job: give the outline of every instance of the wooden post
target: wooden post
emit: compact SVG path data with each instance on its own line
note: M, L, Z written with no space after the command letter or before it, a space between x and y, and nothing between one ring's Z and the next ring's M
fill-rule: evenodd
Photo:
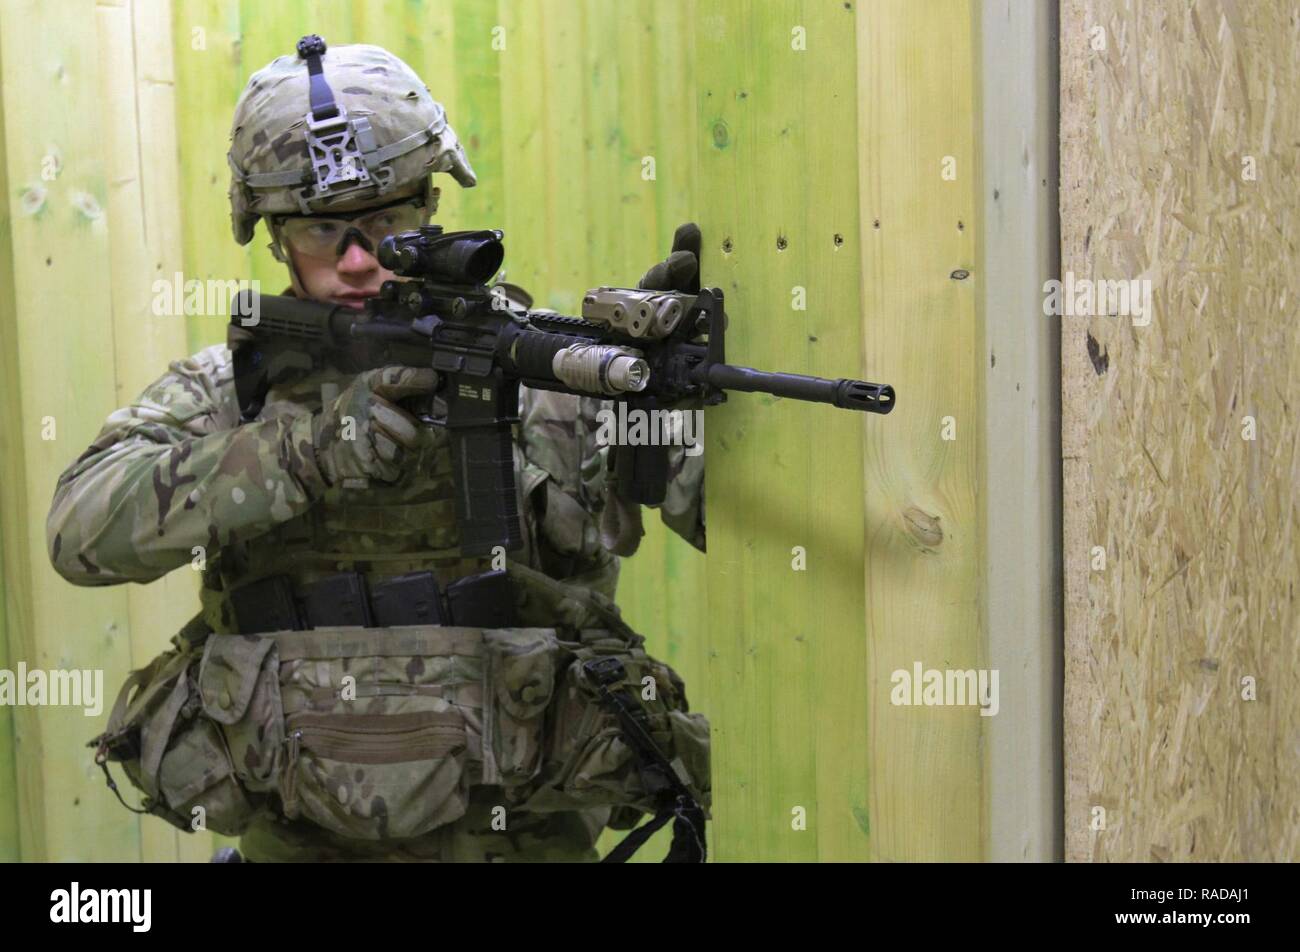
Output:
M983 162L979 199L979 262L976 270L983 326L985 541L986 624L989 668L999 671L999 712L985 723L987 858L995 862L1050 861L1061 857L1061 641L1059 321L1043 314L1044 283L1059 273L1059 242L1056 197L1056 62L1054 5L1016 0L983 0L979 6L980 148Z
M862 308L868 368L898 388L898 410L868 429L866 464L866 628L861 651L867 656L871 841L871 857L882 860L978 860L984 856L983 803L987 790L980 760L984 719L975 707L900 706L891 702L893 672L985 668L987 655L981 616L984 594L982 446L984 432L982 335L977 260L979 159L975 114L973 7L955 1L857 3L858 71L857 95Z

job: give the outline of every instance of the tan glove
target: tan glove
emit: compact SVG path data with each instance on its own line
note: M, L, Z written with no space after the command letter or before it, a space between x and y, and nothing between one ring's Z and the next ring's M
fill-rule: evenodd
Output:
M391 483L401 476L403 450L415 448L419 435L419 424L411 413L395 405L397 400L430 392L437 386L438 376L434 369L391 366L363 372L336 398L313 416L313 444L318 467L331 487L347 481L376 479Z

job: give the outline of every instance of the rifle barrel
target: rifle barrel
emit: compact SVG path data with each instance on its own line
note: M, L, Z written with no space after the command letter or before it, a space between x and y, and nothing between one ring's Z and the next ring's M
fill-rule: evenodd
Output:
M761 392L799 400L828 403L841 408L881 414L888 414L895 405L894 392L891 386L844 378L834 379L788 373L759 371L751 368L726 364L707 365L707 382L713 386L730 391Z

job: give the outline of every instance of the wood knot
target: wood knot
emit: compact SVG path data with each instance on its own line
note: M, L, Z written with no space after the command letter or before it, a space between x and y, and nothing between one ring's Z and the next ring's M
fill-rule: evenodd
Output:
M939 517L931 515L914 506L910 506L902 513L905 523L912 537L923 546L930 548L937 547L944 539Z

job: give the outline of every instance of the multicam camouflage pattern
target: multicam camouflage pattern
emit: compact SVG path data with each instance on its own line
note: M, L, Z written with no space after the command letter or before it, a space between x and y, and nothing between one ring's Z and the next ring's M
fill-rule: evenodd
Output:
M284 641L321 635L321 630L266 638L237 635L227 594L233 587L273 574L289 574L297 587L341 571L361 571L371 582L416 570L431 570L442 585L492 566L487 558L463 558L457 546L450 449L444 430L421 427L398 480L361 489L330 485L314 458L312 415L347 390L355 377L327 367L271 388L259 419L240 426L229 349L218 344L180 362L129 406L112 414L93 444L61 475L46 528L52 562L65 578L84 586L149 581L187 564L202 572L202 611L171 657L171 680L142 701L138 694L114 726L141 728L153 746L127 771L167 819L188 827L194 806L204 806L208 828L236 834L248 827L247 851L256 859L331 855L376 858L589 858L617 788L636 772L625 745L613 743L609 720L576 708L590 700L565 695L567 741L546 739L541 707L572 684L555 680L571 656L556 646L556 625L614 640L602 650L626 653L630 674L641 676L639 637L627 630L613 605L619 560L601 545L597 521L607 498L606 453L595 441L600 401L523 388L515 457L526 544L507 564L520 589L522 623L540 627L494 631L503 675L484 675L483 645L454 652L353 654L340 650L290 657ZM707 721L685 713L675 674L662 667L664 699L652 715L653 731L707 798ZM702 460L675 449L664 522L702 548ZM404 762L364 717L414 714L408 729L421 758ZM567 753L572 775L560 783L556 761L543 762L539 751L548 744ZM359 697L344 711L336 707L341 676L355 675ZM575 758L578 719L592 729L590 757ZM507 831L491 828L493 805L507 807ZM320 717L363 718L342 727Z
M368 119L378 148L384 148L427 129L429 138L422 145L380 165L392 168L391 195L414 183L426 184L432 172L449 172L463 188L475 186L476 178L442 105L433 99L428 88L407 64L381 47L359 44L330 47L321 59L324 75L336 100L352 119ZM305 62L296 53L279 57L252 76L234 111L229 158L232 171L230 190L233 234L240 245L249 243L259 216L302 212L295 192L303 186L251 187L246 176L299 170L311 174L305 119L309 111L309 74ZM376 187L328 201L317 198L309 208L313 212L353 210L381 200Z
M361 372L336 399L329 402L315 419L313 427L313 444L318 467L331 486L345 485L346 481L375 479L393 483L402 476L402 451L415 448L418 441L418 424L394 405L400 400L429 392L436 384L439 375L431 368L387 367Z
M580 812L538 813L502 810L503 794L499 788L483 786L471 788L464 815L457 822L435 829L426 835L399 842L365 841L342 836L303 820L291 820L265 811L257 816L239 843L244 855L260 862L330 862L353 861L416 862L593 862L600 858L594 846L611 813L607 808Z

